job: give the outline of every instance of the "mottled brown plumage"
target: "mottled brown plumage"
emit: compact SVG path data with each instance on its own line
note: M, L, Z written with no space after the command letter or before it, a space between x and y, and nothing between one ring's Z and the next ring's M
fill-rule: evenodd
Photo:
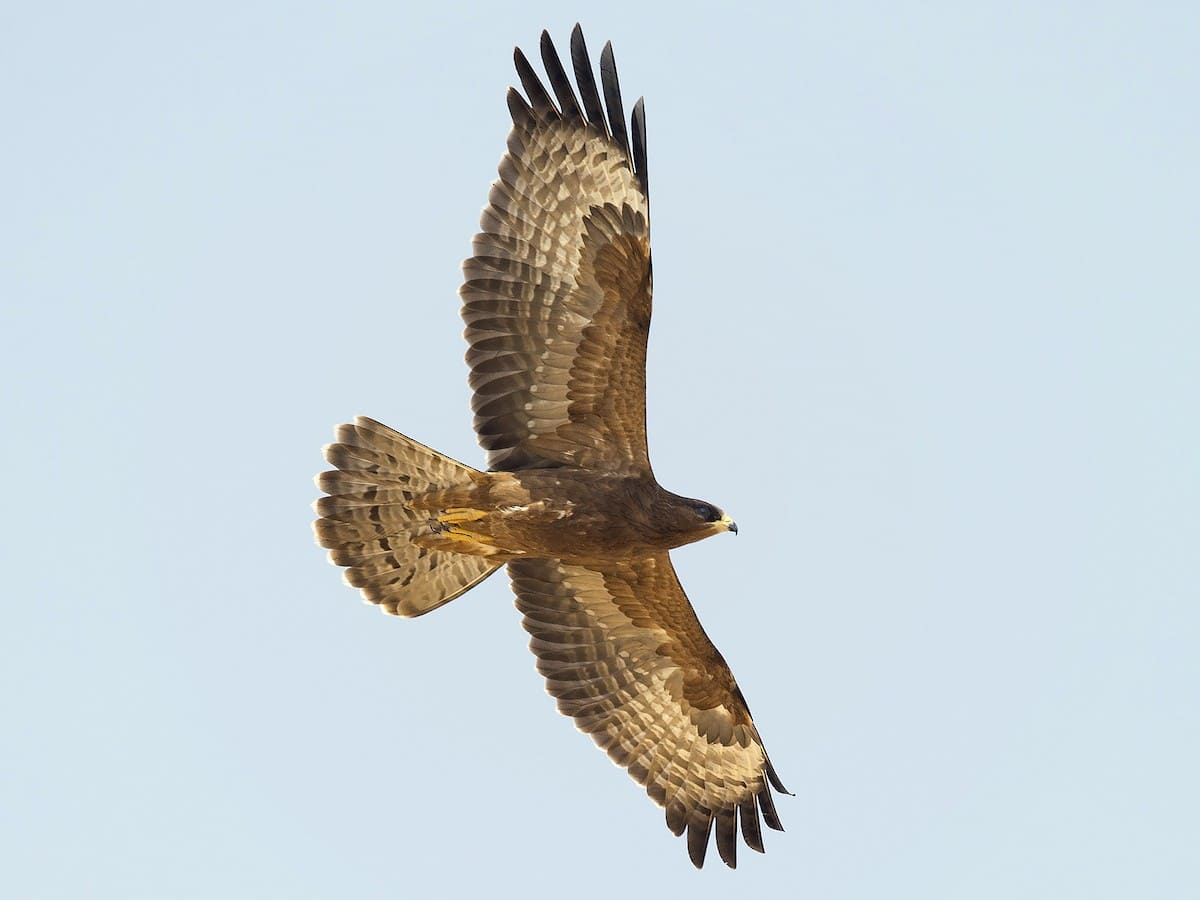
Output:
M704 632L675 574L667 550L737 527L718 508L661 489L652 473L645 439L645 358L652 294L644 107L638 100L627 132L611 46L603 48L598 89L579 26L572 34L571 55L578 96L546 32L540 45L549 91L519 49L514 58L525 95L509 90L513 129L465 268L462 295L476 431L488 457L486 473L455 462L368 418L341 427L325 455L335 469L319 477L317 537L366 599L399 616L420 615L459 595L506 563L538 664L558 705L665 808L668 826L677 835L686 831L689 856L700 867L713 830L722 860L735 866L738 823L747 846L762 851L760 821L781 830L770 787L783 791L732 673Z

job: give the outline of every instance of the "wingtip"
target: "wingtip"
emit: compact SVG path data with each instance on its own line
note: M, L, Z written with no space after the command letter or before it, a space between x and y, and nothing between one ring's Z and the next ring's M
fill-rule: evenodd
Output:
M689 822L687 830L687 841L689 857L693 864L698 869L703 868L710 836L712 829L713 821L711 817L707 817L702 821L695 818Z
M782 782L768 756L766 759L766 773L772 785L776 790L785 795L794 797L796 795L787 789Z

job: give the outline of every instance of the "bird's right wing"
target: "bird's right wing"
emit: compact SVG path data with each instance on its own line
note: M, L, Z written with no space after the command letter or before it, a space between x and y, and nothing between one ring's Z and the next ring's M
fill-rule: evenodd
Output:
M509 564L513 590L549 693L557 699L558 707L643 786L654 801L665 807L668 826L677 836L687 830L689 855L696 866L702 866L714 822L718 851L727 865L735 867L738 818L746 845L763 851L759 815L772 829L783 830L769 788L786 792L773 768L732 673L703 630L679 582L666 551L647 558L595 568L564 564L555 560L513 560Z

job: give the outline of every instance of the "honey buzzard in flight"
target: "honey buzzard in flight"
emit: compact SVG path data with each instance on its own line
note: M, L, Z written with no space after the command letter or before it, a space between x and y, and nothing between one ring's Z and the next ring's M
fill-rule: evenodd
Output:
M324 453L334 469L318 476L316 538L366 600L397 616L420 616L452 600L506 564L539 668L560 708L665 808L668 827L678 836L686 831L690 859L701 867L715 823L717 849L726 865L735 866L738 823L747 846L763 851L760 820L781 831L770 788L784 792L732 673L700 625L673 569L668 550L737 527L729 516L709 503L674 495L658 485L649 463L645 417L645 366L652 291L644 105L638 100L627 131L611 44L602 50L599 87L578 25L570 40L577 95L547 32L540 43L551 94L518 48L514 59L525 96L510 87L507 99L514 124L465 269L461 293L475 430L487 456L487 472L461 464L367 417L339 427Z

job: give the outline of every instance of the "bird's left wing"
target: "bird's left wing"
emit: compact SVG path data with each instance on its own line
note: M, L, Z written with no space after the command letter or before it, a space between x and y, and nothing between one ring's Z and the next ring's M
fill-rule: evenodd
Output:
M556 560L520 559L508 563L514 589L540 670L561 712L570 716L666 810L667 825L677 836L687 830L689 855L696 866L701 867L715 822L717 848L727 865L735 867L738 818L746 845L763 851L759 815L773 829L782 830L769 787L785 791L772 767L745 702L728 666L705 634L679 582L666 551L653 556L599 568L568 565Z
M492 471L563 465L648 473L645 418L645 359L651 311L651 281L644 114L639 100L627 131L611 48L606 45L600 62L601 84L598 88L579 26L571 39L572 63L579 89L578 98L547 33L540 44L553 98L519 49L514 56L526 98L512 88L507 96L514 125L473 246L474 255L463 263L465 281L461 289L476 430Z

